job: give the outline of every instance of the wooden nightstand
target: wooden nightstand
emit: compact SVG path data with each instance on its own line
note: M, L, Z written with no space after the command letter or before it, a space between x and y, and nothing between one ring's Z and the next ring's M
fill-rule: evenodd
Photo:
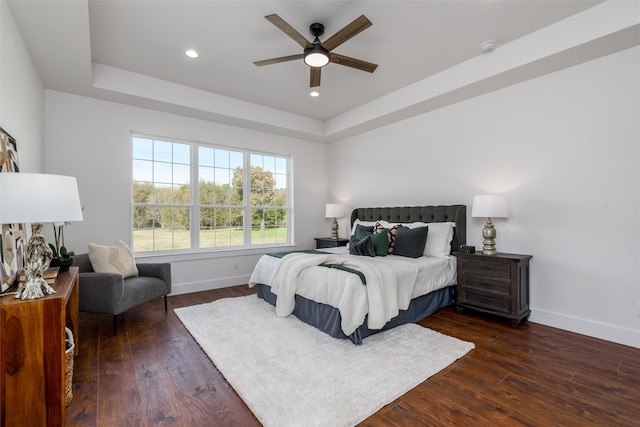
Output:
M459 313L467 308L504 317L511 320L511 324L514 328L518 328L521 322L527 320L530 314L529 301L529 261L533 256L501 253L493 255L453 253L457 259L457 295L456 308Z
M337 239L333 239L330 237L324 237L320 238L315 238L316 242L316 249L327 248L331 248L335 247L346 246L349 241L348 239L339 238Z

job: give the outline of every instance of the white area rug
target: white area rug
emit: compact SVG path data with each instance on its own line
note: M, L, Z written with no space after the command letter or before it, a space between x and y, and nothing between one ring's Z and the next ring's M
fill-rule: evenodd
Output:
M216 366L264 426L352 426L363 420L387 404L424 381L474 348L474 344L456 339L414 324L409 324L365 338L362 345L357 346L347 340L336 339L302 322L293 316L277 318L274 307L253 295L243 297L218 300L211 303L175 309L176 314Z

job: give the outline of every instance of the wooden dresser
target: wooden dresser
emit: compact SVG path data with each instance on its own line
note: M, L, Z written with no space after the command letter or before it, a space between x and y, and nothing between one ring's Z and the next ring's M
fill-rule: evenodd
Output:
M65 400L64 396L65 384L65 326L71 329L74 335L76 355L78 347L78 267L71 267L69 271L59 273L52 287L56 290L56 294L33 300L20 300L11 295L0 298L0 382L1 386L0 399L0 426L65 426Z
M500 316L510 320L513 327L517 328L522 321L526 321L530 315L529 300L529 261L533 256L501 253L493 255L453 253L457 259L457 295L456 306L458 313L468 308Z

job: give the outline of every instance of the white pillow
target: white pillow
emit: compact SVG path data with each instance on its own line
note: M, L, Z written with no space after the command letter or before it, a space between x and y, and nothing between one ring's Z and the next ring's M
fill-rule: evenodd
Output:
M444 258L449 256L451 247L450 246L453 237L454 223L450 222L441 222L427 223L418 222L410 224L410 228L414 228L422 226L428 226L427 241L425 247L424 255L432 257Z
M139 273L131 249L123 241L119 240L112 246L106 246L89 243L89 257L92 267L95 272L106 273L118 273L122 275L123 279L130 277L136 277Z

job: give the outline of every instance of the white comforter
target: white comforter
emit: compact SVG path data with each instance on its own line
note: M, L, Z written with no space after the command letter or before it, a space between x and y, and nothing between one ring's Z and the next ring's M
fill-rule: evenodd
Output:
M378 257L372 258L344 255L313 255L293 253L281 259L267 255L262 256L256 266L249 281L249 287L259 283L270 285L273 293L278 295L276 309L278 316L288 316L293 310L295 293L311 300L338 308L341 314L343 332L347 335L352 334L363 322L368 313L368 324L369 329L379 329L389 320L408 307L411 299L456 283L456 257L441 258L423 257L415 259L397 256ZM363 285L358 275L341 270L317 266L322 263L342 264L360 271L365 275L367 286ZM345 254L347 248L336 248L329 251ZM389 286L392 282L398 285Z

